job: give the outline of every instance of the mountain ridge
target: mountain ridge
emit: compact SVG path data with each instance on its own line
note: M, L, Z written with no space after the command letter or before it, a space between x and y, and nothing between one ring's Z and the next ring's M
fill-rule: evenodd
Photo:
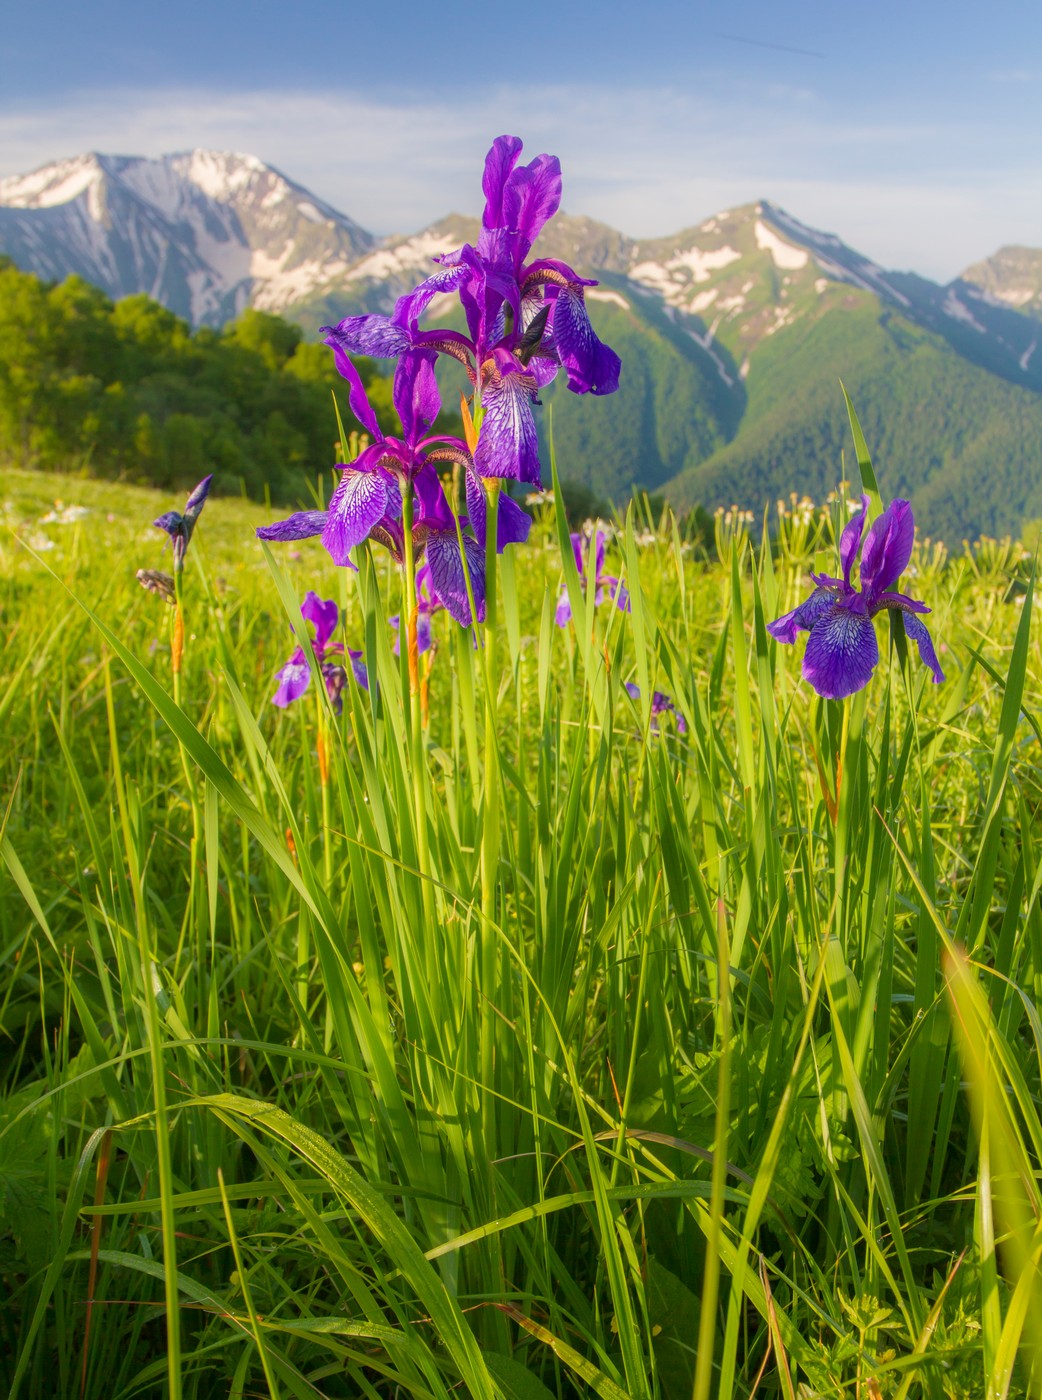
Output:
M534 255L561 259L601 284L586 291L597 332L621 353L625 369L619 393L592 404L551 386L557 456L590 489L620 500L635 489L663 491L681 505L785 494L800 481L834 482L842 474L838 378L841 374L866 419L885 425L880 406L889 395L900 406L901 432L879 431L889 453L918 455L919 466L899 464L890 475L937 514L936 534L961 528L1002 529L1036 497L1042 418L1042 353L1037 353L1042 311L1042 250L1005 249L943 286L910 272L889 272L830 233L812 228L768 199L719 212L672 235L637 240L589 218L561 213L546 228ZM455 212L417 232L380 239L255 157L197 150L160 158L85 156L0 182L0 249L47 278L76 271L115 297L142 290L198 324L221 326L248 306L280 312L311 332L348 314L391 310L395 299L429 273L433 258L477 237L479 220ZM989 451L1001 462L1004 499L948 503L942 478L979 493ZM950 396L975 405L989 447ZM917 383L921 404L905 404L903 380ZM437 299L429 315L440 320L449 307Z

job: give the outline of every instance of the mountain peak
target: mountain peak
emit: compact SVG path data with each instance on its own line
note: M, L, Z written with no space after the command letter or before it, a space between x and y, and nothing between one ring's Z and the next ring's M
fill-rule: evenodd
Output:
M329 278L338 276L374 246L374 238L349 219L253 155L197 148L155 158L92 153L53 163L29 175L0 181L0 244L19 265L49 280L75 272L116 298L143 290L194 323L222 324L250 304L275 311L301 299Z

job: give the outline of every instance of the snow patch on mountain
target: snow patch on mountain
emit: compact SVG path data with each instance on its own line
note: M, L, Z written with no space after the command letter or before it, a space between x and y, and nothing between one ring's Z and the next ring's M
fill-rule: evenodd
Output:
M47 208L66 203L74 199L90 185L97 175L97 158L92 156L82 156L69 160L61 161L25 176L8 177L0 181L0 204L13 208Z
M949 288L946 294L942 309L947 316L967 324L980 333L985 333L985 329L953 289Z
M719 270L740 259L742 255L739 251L728 246L717 249L705 250L693 247L677 254L665 263L665 268L671 272L690 271L695 282L704 282L709 280L712 272Z
M631 308L630 304L622 295L614 290L594 287L585 289L585 300L613 304L628 312ZM449 299L454 301L455 297Z
M432 263L435 257L454 251L458 246L452 236L435 234L428 232L402 242L393 247L387 247L376 250L364 258L351 269L347 276L348 281L370 279L376 281L419 270L423 276L433 271Z
M806 251L783 241L758 218L755 225L755 235L758 248L769 252L777 268L798 270L807 266L808 256Z

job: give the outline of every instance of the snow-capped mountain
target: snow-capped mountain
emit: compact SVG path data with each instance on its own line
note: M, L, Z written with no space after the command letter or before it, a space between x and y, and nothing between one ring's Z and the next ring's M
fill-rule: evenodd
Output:
M429 272L433 257L477 236L477 220L454 215L413 236L377 240L349 219L253 156L199 150L152 159L89 154L50 165L32 174L0 181L0 247L21 267L51 280L76 272L115 297L143 291L195 324L223 325L249 305L286 314L312 328L355 310L389 310L395 298ZM657 305L729 388L746 375L757 347L787 327L817 315L853 288L948 341L958 353L1015 383L1042 390L1042 354L1036 354L1038 320L1027 314L1042 297L1032 250L1006 249L945 287L911 274L887 272L834 236L811 228L767 200L718 214L672 237L637 241L590 219L560 216L549 225L538 252L604 278L590 302L613 302L643 316Z
M1006 530L1024 515L1042 515L1042 328L1042 252L1008 248L946 285L882 268L832 235L809 227L767 200L723 211L670 237L635 240L590 219L558 215L541 236L534 255L560 259L600 283L586 290L594 329L621 354L625 369L618 393L594 403L550 385L556 451L568 477L613 500L625 500L635 487L665 492L680 506L756 502L793 490L826 492L843 473L848 430L837 378L848 386L871 441L887 463L889 489L910 497L928 529L949 537ZM19 266L54 281L76 272L116 297L144 291L195 324L223 325L250 305L287 315L310 333L351 313L391 309L396 298L430 273L433 258L477 238L478 220L454 214L417 233L379 240L254 157L196 151L155 160L88 155L0 183L0 249ZM434 299L427 314L435 321L460 311L454 299Z
M560 215L549 225L537 248L540 256L555 257L601 279L602 285L587 292L590 303L611 302L643 317L656 308L701 352L726 387L747 376L756 348L783 329L849 303L852 292L871 296L883 307L944 338L959 354L1014 383L1042 390L1042 357L1033 354L1038 324L1014 308L1012 294L1003 299L965 278L942 286L914 274L888 272L832 235L812 229L767 200L716 214L698 226L665 238L637 241L593 220ZM478 221L454 215L412 237L390 239L286 310L311 329L359 310L390 310L396 297L430 272L432 257L477 237Z
M0 181L0 247L18 266L51 280L77 273L116 298L143 291L195 324L221 325L250 305L278 311L308 295L317 285L346 270L373 246L373 237L342 215L253 156L198 150L154 159L88 154L49 165L29 175Z

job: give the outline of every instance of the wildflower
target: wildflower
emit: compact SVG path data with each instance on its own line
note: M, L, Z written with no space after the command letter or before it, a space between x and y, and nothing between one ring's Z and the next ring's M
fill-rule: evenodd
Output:
M651 713L651 730L658 730L658 715L671 713L675 716L677 732L681 734L686 733L687 727L685 718L672 701L666 694L660 691L654 691L652 696ZM640 699L640 688L633 682L624 682L624 689L635 702Z
M169 575L161 571L146 569L138 569L136 575L137 581L147 590L156 594L171 606L176 605L176 593L174 579Z
M212 473L203 478L189 495L183 513L172 510L164 513L153 522L155 526L167 532L171 538L175 573L180 573L183 568L184 558L197 520L209 494L212 478Z
M334 600L322 600L310 590L301 606L301 616L315 626L315 634L311 646L321 671L330 701L337 714L342 709L342 692L347 680L346 668L329 659L344 652L343 644L329 642L339 620L339 611ZM283 708L304 695L310 683L311 673L304 647L298 646L276 676L280 684L271 702ZM348 655L356 681L368 690L368 678L361 651L349 650Z
M603 530L597 528L595 544L595 605L599 605L607 595L621 611L628 612L631 608L628 591L620 579L603 572L607 537ZM590 536L589 532L570 534L571 541L576 565L585 596L587 582L585 572L587 546ZM573 618L567 588L563 587L559 598L554 620L558 626L564 627Z
M811 574L817 587L803 603L767 626L774 637L785 644L794 643L800 630L810 632L801 673L821 697L839 699L852 695L867 684L880 657L872 619L885 608L902 611L906 635L917 644L920 657L933 674L934 684L944 680L929 632L918 616L931 611L924 603L890 589L907 567L914 540L914 519L909 501L895 499L873 524L862 542L869 498L863 494L859 513L845 526L839 543L843 579ZM860 548L859 589L851 585L851 573Z
M572 393L606 394L618 389L620 358L595 336L585 305L583 289L594 284L557 259L525 261L537 236L560 207L561 167L556 157L540 154L527 165L518 164L523 143L516 137L500 136L494 142L486 158L482 185L486 200L478 242L438 257L439 268L413 291L399 299L390 317L373 314L347 317L336 326L322 328L327 341L337 352L394 358L415 347L454 358L463 364L483 411L473 462L482 477L516 479L540 485L537 437L532 409L539 393L563 367ZM468 334L446 329L419 330L419 320L437 294L458 293L466 318Z

